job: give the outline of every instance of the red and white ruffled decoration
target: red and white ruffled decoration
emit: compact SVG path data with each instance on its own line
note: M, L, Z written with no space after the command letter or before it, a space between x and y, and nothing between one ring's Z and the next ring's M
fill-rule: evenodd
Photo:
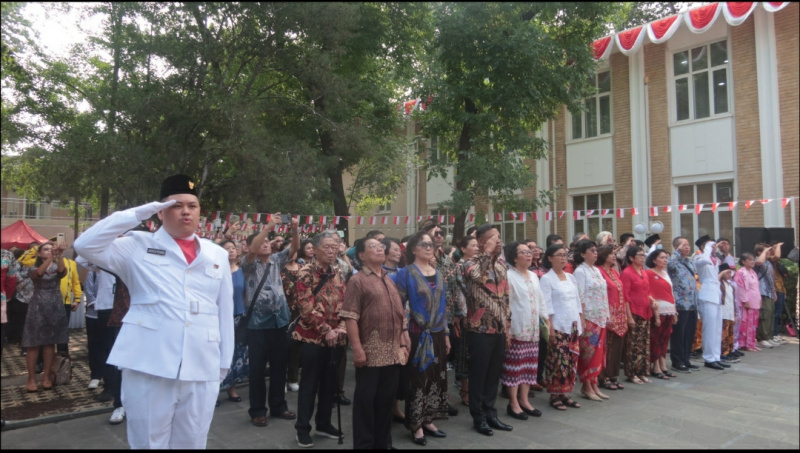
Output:
M719 2L703 6L631 29L620 32L613 36L604 37L593 42L592 47L595 60L605 59L610 55L614 41L622 54L627 55L635 54L641 48L646 34L650 42L659 44L667 41L675 34L681 23L685 23L691 32L699 34L703 33L712 27L721 13L729 25L737 26L745 22L753 12L759 3L755 2ZM773 13L779 11L789 5L790 2L761 2L762 7L768 12Z

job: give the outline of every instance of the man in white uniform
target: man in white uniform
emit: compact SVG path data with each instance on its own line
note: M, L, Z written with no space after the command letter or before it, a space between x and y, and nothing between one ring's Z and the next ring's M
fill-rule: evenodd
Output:
M713 254L715 247L715 243L708 235L704 235L694 243L702 253L695 255L693 259L699 278L701 286L698 296L698 304L702 321L702 342L704 367L720 370L730 367L730 364L720 362L722 330L722 315L720 303L721 294L719 281L718 260Z
M232 285L227 252L212 242L196 237L200 208L193 182L186 175L175 175L164 180L161 189L161 200L112 214L83 233L73 244L77 252L92 263L118 275L129 289L132 302L107 362L123 369L122 402L126 409L128 442L131 448L187 448L204 449L221 381L226 375L232 359L234 339ZM163 225L156 233L132 232L121 238L116 237L157 213Z

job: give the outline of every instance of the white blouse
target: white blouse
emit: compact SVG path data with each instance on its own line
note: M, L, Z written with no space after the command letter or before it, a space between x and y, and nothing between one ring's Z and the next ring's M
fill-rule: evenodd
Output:
M583 310L585 319L595 324L601 328L605 328L609 317L609 310L607 286L606 282L600 271L597 267L589 265L585 263L581 263L575 270L573 275L577 283L580 300L582 301Z
M512 266L507 273L509 288L509 297L511 313L511 323L510 332L511 338L521 341L539 341L539 318L548 319L548 312L538 278L533 272L527 270L527 276Z
M572 322L577 322L578 334L582 333L582 324L579 316L582 312L581 304L576 280L572 274L565 273L566 281L561 281L552 269L540 279L540 284L548 311L551 316L552 327L556 330L565 333L571 333Z

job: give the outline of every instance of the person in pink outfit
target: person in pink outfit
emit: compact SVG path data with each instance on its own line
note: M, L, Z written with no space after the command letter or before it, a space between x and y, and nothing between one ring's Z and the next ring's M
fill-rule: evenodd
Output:
M743 253L740 258L739 263L741 267L735 274L733 279L737 286L736 299L736 304L740 306L741 320L739 327L739 343L742 349L749 351L757 351L761 350L756 346L756 333L761 305L761 298L758 277L753 268L755 264L755 258L753 254L749 253Z

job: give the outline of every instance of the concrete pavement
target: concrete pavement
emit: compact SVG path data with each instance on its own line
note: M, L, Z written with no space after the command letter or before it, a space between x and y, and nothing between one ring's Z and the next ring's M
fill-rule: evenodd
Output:
M582 404L582 408L561 412L548 407L546 394L537 392L531 403L544 412L542 417L519 422L504 414L507 400L498 397L497 406L501 419L515 427L510 433L496 431L493 437L480 436L472 428L467 408L459 404L460 415L435 424L448 435L446 439L428 439L427 449L589 449L675 449L679 448L800 449L800 346L795 338L789 344L756 353L747 353L741 362L724 371L702 368L700 372L680 375L669 381L654 379L652 384L636 385L627 382L624 391L606 391L612 399L602 402L595 402L580 398L577 388L572 397ZM113 426L108 424L109 409L102 413L91 412L82 417L64 420L44 417L41 424L5 428L0 436L2 449L127 449L125 424ZM208 442L209 449L276 449L297 448L293 421L270 419L268 428L259 428L251 425L247 412L248 390L245 386L238 391L245 401L234 404L221 396L222 402L213 420ZM334 440L312 435L317 449L352 449L351 408L342 406L342 423L345 439L341 446ZM417 449L406 430L395 423L393 429L394 446L401 449ZM352 398L354 383L352 368L348 368L346 394ZM290 392L286 395L291 410L296 410L297 393ZM459 402L457 389L451 386L451 401Z

